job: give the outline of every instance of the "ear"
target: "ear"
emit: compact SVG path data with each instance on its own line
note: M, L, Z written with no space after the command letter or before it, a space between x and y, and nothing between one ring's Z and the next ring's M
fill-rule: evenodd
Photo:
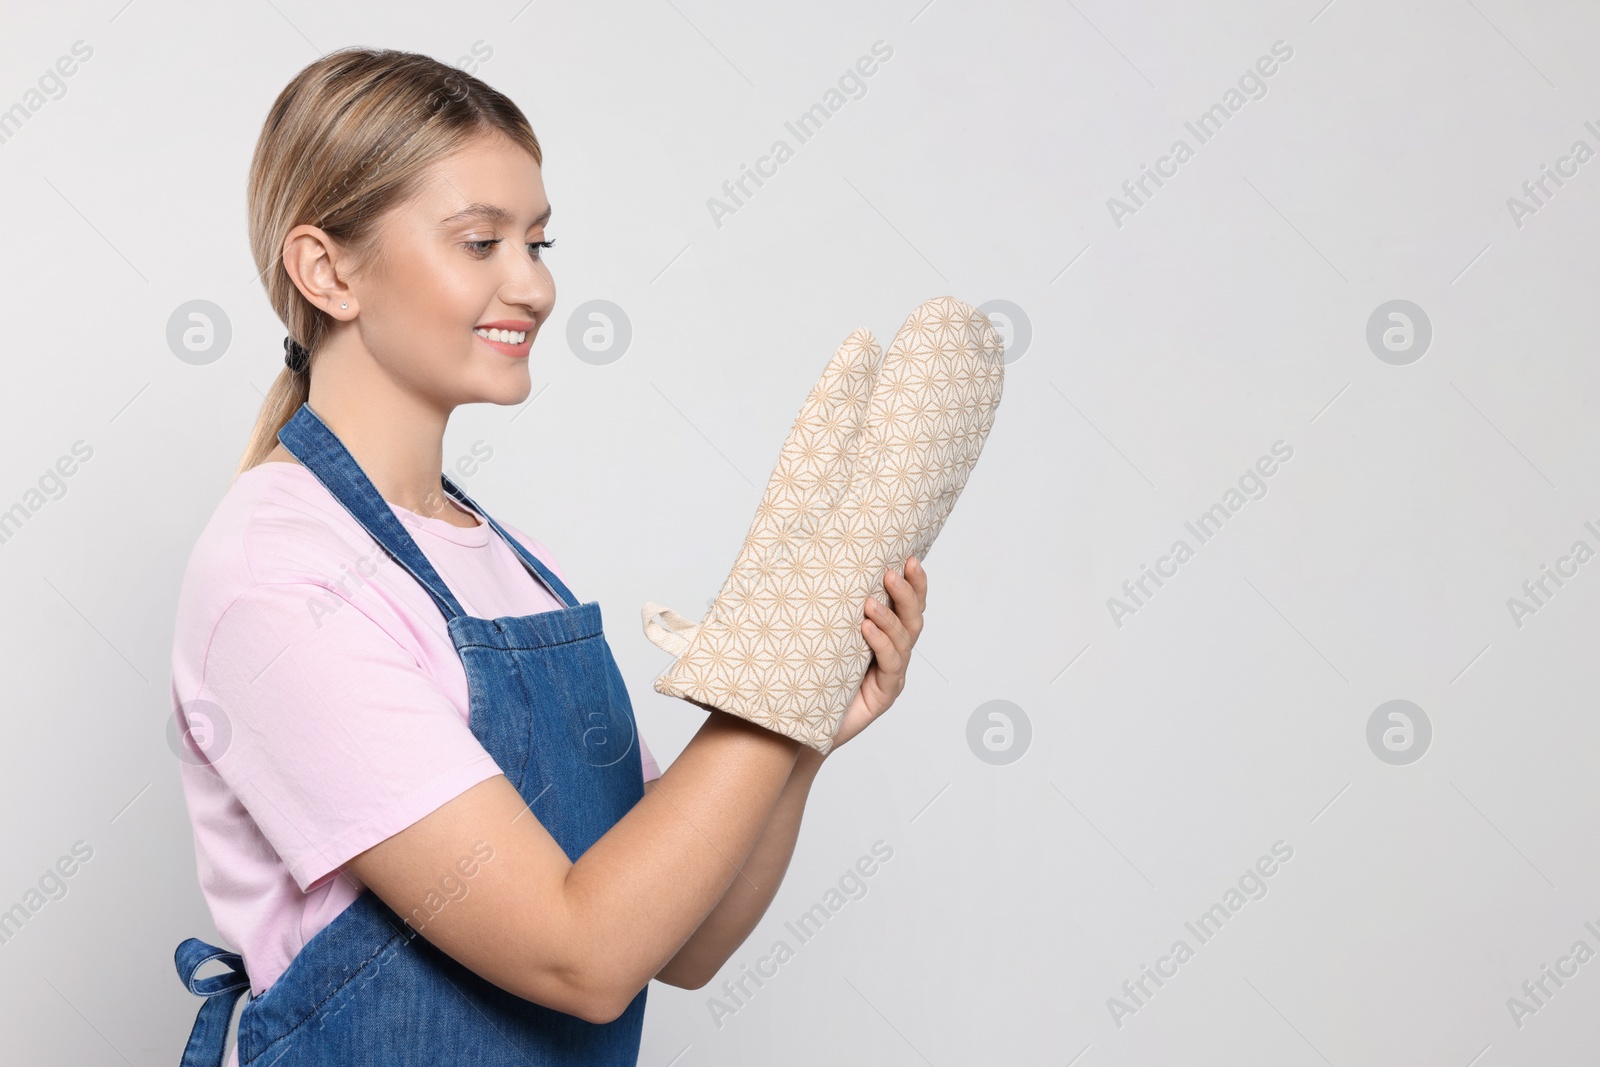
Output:
M318 227L303 224L292 229L285 239L282 255L283 266L290 279L306 300L334 318L348 321L354 317L358 309L357 302L343 275L344 250L324 231Z

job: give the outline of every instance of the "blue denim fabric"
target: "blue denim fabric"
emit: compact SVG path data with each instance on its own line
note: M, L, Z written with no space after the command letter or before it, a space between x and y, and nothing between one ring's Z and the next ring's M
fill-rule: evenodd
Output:
M468 616L344 446L307 404L301 407L277 436L395 560L409 571L439 605L468 678L471 730L573 862L643 797L642 769L629 695L604 636L599 602L580 603L562 582L442 474L443 490L487 521L565 607L528 616L485 619ZM248 999L239 1021L240 1067L301 1067L362 1064L497 1067L516 1065L637 1065L647 988L641 989L619 1019L600 1025L523 999L489 983L433 946L368 889L308 942L262 996ZM232 1008L250 983L240 956L190 937L174 953L180 977L192 992L208 998L200 1010L180 1067L222 1067ZM197 980L197 968L211 958L225 963L230 973Z

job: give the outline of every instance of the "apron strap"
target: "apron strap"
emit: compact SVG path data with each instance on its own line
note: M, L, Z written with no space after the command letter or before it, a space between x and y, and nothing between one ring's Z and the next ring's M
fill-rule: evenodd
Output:
M342 443L307 403L303 403L278 434L278 440L320 481L386 552L410 573L434 600L448 621L466 614L398 518Z
M181 942L175 953L175 964L179 976L191 993L207 998L199 1010L179 1067L223 1067L226 1054L226 1037L237 998L251 986L241 956L192 937ZM230 969L228 973L198 979L195 974L202 965L213 960L221 961Z
M560 579L480 507L460 488L445 475L441 474L442 483L446 492L483 518L513 549L538 580L542 582L558 602L567 607L577 606L578 602L576 597Z

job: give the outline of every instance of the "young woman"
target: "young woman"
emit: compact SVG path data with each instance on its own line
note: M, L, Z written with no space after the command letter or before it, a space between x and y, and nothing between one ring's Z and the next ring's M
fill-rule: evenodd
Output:
M787 868L810 785L824 757L798 742L714 710L664 774L638 736L627 692L602 632L599 606L576 595L542 543L486 514L441 471L445 423L460 404L518 405L530 395L529 347L554 308L541 147L520 109L485 83L419 54L350 49L317 60L291 80L270 110L251 165L248 203L252 249L274 308L292 335L238 475L196 544L182 587L173 654L173 700L186 743L182 772L203 892L228 951L191 938L176 953L180 977L205 1000L184 1057L186 1067L221 1063L236 998L249 988L231 1064L635 1064L648 981L700 988L761 919ZM885 575L892 610L866 599L862 631L876 657L835 738L835 752L897 698L926 604L926 573L914 559ZM228 965L225 975L195 977L208 959Z

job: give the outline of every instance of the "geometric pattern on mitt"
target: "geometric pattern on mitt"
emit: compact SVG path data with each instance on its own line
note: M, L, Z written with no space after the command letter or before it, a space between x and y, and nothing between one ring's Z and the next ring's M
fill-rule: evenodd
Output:
M883 583L884 570L912 555L925 560L979 457L1002 398L1004 346L989 319L965 302L943 295L922 303L908 316L883 356L869 329L858 328L839 348L805 401L780 451L778 462L733 567L706 615L697 625L653 602L643 606L645 635L678 657L654 682L655 691L728 712L826 753L871 661L872 651L860 631L867 596L890 605Z

